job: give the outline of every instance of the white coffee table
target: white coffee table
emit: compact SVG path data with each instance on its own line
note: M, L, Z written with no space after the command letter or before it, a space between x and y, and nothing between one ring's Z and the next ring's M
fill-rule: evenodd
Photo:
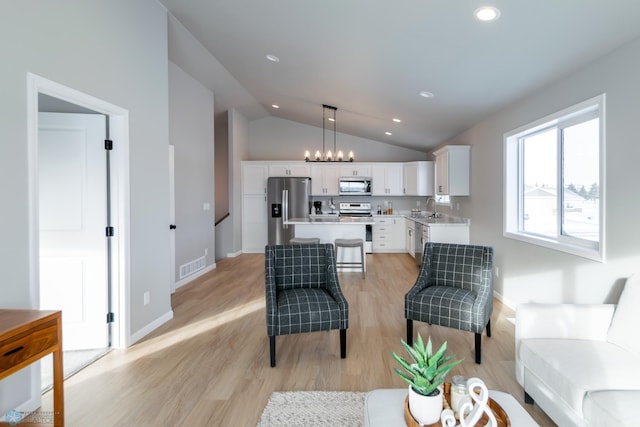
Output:
M404 403L408 390L406 389L378 389L367 393L365 400L365 427L406 427L404 416ZM493 390L489 390L489 396L504 409L508 416L512 426L519 427L540 427L511 394Z

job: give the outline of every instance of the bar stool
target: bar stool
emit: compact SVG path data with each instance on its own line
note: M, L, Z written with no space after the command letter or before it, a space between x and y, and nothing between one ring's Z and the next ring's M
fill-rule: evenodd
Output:
M356 239L336 239L335 241L336 263L336 267L360 266L362 270L362 277L365 278L365 263L364 244L362 239L354 238ZM360 248L360 262L338 262L338 247L347 248Z
M290 240L290 243L295 244L319 244L321 239L317 238L309 238L295 237Z

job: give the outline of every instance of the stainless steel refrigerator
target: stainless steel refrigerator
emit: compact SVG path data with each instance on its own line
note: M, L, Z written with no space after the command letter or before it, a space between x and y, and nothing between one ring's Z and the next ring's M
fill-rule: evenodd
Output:
M267 190L268 216L268 244L283 244L288 243L294 236L294 225L284 225L285 219L302 218L308 218L311 206L310 198L311 184L311 178L307 177L270 177L268 180Z

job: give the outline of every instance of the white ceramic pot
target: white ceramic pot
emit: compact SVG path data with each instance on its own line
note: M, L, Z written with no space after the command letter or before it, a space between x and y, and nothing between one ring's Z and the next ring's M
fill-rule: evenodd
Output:
M439 394L432 396L425 396L415 392L409 385L409 409L414 419L421 425L433 424L440 421L441 414L443 409L443 393L442 388L439 388Z

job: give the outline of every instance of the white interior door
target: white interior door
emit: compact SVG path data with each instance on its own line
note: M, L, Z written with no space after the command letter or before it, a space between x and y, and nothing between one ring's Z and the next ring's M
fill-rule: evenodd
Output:
M106 137L106 116L95 114L75 114L39 113L38 160L39 179L40 263L40 308L62 310L64 351L108 347L107 304L107 288L106 211L107 207L106 172L104 141Z

